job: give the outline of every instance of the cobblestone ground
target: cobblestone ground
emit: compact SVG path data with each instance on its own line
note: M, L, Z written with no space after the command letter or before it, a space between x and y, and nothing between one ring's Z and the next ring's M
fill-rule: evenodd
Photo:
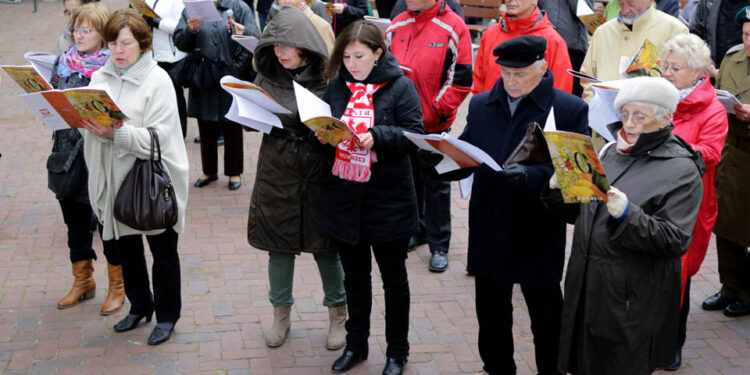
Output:
M326 350L327 310L322 305L322 287L311 255L298 258L294 292L296 302L292 311L292 329L287 344L272 350L264 345L263 334L272 324L272 309L267 299L267 255L250 247L246 241L246 220L260 137L256 134L245 135L245 183L239 191L229 192L226 178L202 190L190 188L186 233L180 236L183 282L183 311L174 336L170 342L152 348L144 343L154 323L145 324L128 333L115 334L110 327L127 313L123 311L105 318L97 313L106 293L107 275L98 237L94 245L101 257L95 262L98 293L94 299L62 312L54 306L72 284L65 229L57 202L46 187L45 161L51 146L50 132L40 125L17 97L21 90L4 74L0 86L0 279L0 373L67 374L161 374L184 373L221 374L330 374L330 365L340 352ZM454 188L452 241L449 270L441 275L428 272L429 250L424 246L411 253L407 262L412 295L410 332L411 354L406 374L466 374L482 370L476 346L477 325L474 311L473 280L465 274L468 202L459 199ZM702 311L699 303L719 286L715 250L712 245L702 271L694 278L684 366L678 374L750 374L750 321ZM32 13L32 3L28 0L19 5L0 4L0 63L23 64L24 51L51 51L65 21L61 3L39 2L39 14ZM353 374L379 374L384 363L384 305L381 284L375 280L372 334L369 360L349 373ZM519 375L535 373L533 345L526 308L519 290L514 295L514 332ZM198 129L192 119L186 144L191 164L190 181L200 176L199 147L191 141ZM122 6L122 0L107 0L111 10ZM462 127L465 116L464 104L457 128Z

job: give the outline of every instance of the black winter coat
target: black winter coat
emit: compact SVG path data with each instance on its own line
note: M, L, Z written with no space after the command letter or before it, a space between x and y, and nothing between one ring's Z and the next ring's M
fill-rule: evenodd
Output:
M542 204L538 196L553 174L552 163L527 166L527 185L525 191L510 190L505 187L501 175L483 164L475 169L469 211L468 272L473 275L492 279L501 283L555 284L560 282L564 263L565 234L566 224L559 216L551 214ZM503 163L521 140L530 122L544 124L551 108L555 109L555 118L558 130L588 134L588 106L580 98L553 88L553 74L548 70L542 78L540 84L518 104L515 115L511 117L506 93L501 78L492 90L478 94L470 101L466 127L459 138L476 146L488 153L499 165Z
M413 82L404 75L396 60L390 53L386 52L377 65L363 83L388 83L373 94L375 125L369 130L375 139L373 148L379 160L371 165L371 179L365 183L349 182L330 173L335 153L333 147L327 146L329 160L328 173L324 179L324 189L322 199L323 231L339 242L350 244L392 241L398 239L406 239L418 231L417 203L409 155L414 146L401 132L423 133L422 116L419 97ZM330 104L332 115L340 119L352 95L345 82L356 82L343 65L340 71L330 82L324 95L324 100Z
M255 22L255 16L252 10L244 2L237 0L220 0L216 7L224 20L210 23L203 23L195 34L189 31L187 24L188 14L184 9L174 33L174 40L176 47L190 55L186 59L199 59L203 57L215 63L218 68L213 68L216 75L216 87L202 89L190 88L188 103L188 116L207 121L222 121L232 102L231 96L219 87L218 79L227 74L236 76L250 68L252 54L237 43L231 40L231 35L228 28L228 10L232 9L235 22L243 24L244 28L244 35L250 35L260 38L260 33Z
M258 72L255 83L266 91L280 104L293 113L279 116L284 130L274 128L271 133L263 135L258 158L257 173L251 198L248 225L248 241L253 247L263 250L290 253L308 252L312 253L336 251L335 243L321 232L321 220L320 201L324 175L330 172L324 151L308 141L311 130L300 122L292 79L318 96L323 94L326 84L323 74L323 68L327 60L326 46L316 29L302 12L292 7L284 7L268 24L257 47L255 59ZM307 52L308 65L294 76L280 64L273 48L278 44L300 48Z
M79 166L83 170L86 177L88 176L88 171L84 160L83 147L83 136L78 129L73 128L58 130L53 132L53 142L52 153L71 153L65 162L66 166L75 163L80 163ZM52 69L52 75L49 81L53 88L63 90L71 88L84 87L89 85L90 79L74 71L69 77L61 78L57 73L59 59L59 55ZM66 197L60 196L58 191L53 188L53 184L51 180L57 177L53 174L48 172L48 187L56 194L56 198L62 200L70 197L80 203L89 204L89 199L87 177L85 181L81 181L80 190L70 196ZM80 157L80 161L75 159Z

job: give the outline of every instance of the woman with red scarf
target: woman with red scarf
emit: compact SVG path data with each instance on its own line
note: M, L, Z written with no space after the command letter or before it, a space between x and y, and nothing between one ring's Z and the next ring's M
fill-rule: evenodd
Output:
M718 100L714 89L707 74L713 69L708 45L695 34L683 34L674 37L663 45L661 56L663 76L679 90L679 102L673 117L674 133L684 139L695 151L700 151L706 168L703 178L703 198L689 249L681 259L681 274L682 296L679 331L679 345L674 363L665 369L669 371L677 370L681 365L681 350L686 338L686 327L689 308L690 278L697 273L705 257L713 228L717 218L717 201L714 183L715 170L721 159L721 153L728 130L728 119L723 106Z
M368 341L372 303L371 250L374 255L381 274L385 296L386 365L383 374L401 374L408 355L408 336L410 295L405 263L409 238L418 231L416 195L408 156L413 145L401 132L423 133L420 101L414 84L404 75L395 58L388 52L379 29L372 24L360 20L351 25L338 36L327 70L327 76L332 77L323 98L331 105L332 116L341 118L359 139L343 141L334 147L328 146L331 173L325 176L322 199L323 231L338 243L341 262L344 270L344 285L347 297L349 318L346 323L346 349L332 366L335 373L347 371L368 357Z

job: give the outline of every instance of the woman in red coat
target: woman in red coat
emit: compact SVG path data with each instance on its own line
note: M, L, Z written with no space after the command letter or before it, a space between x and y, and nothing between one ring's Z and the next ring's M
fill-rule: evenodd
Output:
M726 110L718 100L707 74L712 68L709 49L703 40L692 34L683 34L674 37L663 45L661 57L663 76L680 91L680 100L672 122L674 126L673 133L681 137L697 151L701 151L705 167L703 178L703 198L689 249L682 257L682 305L680 314L679 341L680 346L677 351L675 363L666 369L672 371L677 370L681 364L681 349L686 337L686 326L689 309L689 297L690 277L697 273L704 259L718 212L714 181L716 167L720 160L721 152L728 129Z

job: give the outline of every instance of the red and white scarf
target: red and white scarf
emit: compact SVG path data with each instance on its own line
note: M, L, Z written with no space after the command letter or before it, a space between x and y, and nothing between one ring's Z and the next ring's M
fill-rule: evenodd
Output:
M361 147L356 139L349 139L338 144L333 167L332 174L346 180L357 182L366 182L370 180L371 174L370 168L372 163L378 161L375 152ZM352 93L344 113L341 118L351 131L358 135L364 133L374 126L374 109L372 96L376 91L387 83L377 84L351 83L347 81L347 86Z
M627 137L625 133L624 128L620 128L622 129L617 133L617 145L616 150L623 154L629 154L635 144L628 142Z

